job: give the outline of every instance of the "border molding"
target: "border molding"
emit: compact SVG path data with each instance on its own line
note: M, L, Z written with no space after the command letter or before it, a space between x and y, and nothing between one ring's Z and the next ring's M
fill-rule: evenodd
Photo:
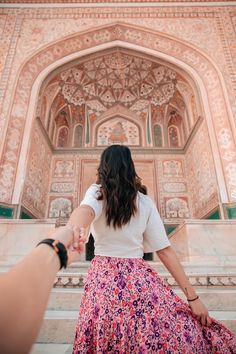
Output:
M69 3L65 0L37 0L34 2L29 2L26 0L1 0L1 4L0 7L5 8L34 8L57 7L68 7L66 8L75 7L114 7L134 7L138 6L141 7L145 6L154 7L169 7L176 6L174 7L185 6L196 7L200 6L205 7L215 7L236 6L236 1L220 0L222 1L210 0L206 1L202 0L194 1L196 0L163 0L159 1L153 0L133 0L129 1L125 0L107 0L103 2L94 0L71 0Z

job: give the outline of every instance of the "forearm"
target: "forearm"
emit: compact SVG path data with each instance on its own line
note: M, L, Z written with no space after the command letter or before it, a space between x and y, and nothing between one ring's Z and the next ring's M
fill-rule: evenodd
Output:
M190 283L178 258L175 252L171 246L156 252L158 256L164 265L168 270L170 273L174 278L188 299L196 297L196 293L193 287Z
M0 330L0 345L1 351L5 354L11 354L16 353L21 354L29 352L31 346L36 339L43 317L49 296L56 274L60 267L59 258L51 247L47 245L40 245L33 250L26 258L12 269L8 274L4 275L0 278L1 292L0 311L1 315Z
M76 226L85 228L85 229L90 225L93 220L95 215L93 210L90 206L86 205L80 205L82 206L78 206L72 213L69 219L68 223Z

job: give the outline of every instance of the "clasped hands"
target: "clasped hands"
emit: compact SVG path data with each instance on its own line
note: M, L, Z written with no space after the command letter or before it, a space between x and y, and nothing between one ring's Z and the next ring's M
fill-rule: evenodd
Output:
M79 255L84 252L85 245L86 239L86 229L82 227L76 226L69 223L67 223L66 226L63 226L53 230L53 232L49 234L51 238L58 240L63 243L66 248L67 248L68 256L68 261L67 265L79 259Z

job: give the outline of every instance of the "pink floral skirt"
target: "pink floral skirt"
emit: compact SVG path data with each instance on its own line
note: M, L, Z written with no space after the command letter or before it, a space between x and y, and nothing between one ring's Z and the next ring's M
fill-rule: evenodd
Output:
M188 305L182 301L148 264L142 259L131 259L96 256L91 263L84 290L76 331L73 350L74 354L97 353L134 354L161 353L170 354L174 353L185 354L196 353L200 354L211 353L217 354L236 353L236 338L231 331L215 320L210 327L203 326L194 318Z

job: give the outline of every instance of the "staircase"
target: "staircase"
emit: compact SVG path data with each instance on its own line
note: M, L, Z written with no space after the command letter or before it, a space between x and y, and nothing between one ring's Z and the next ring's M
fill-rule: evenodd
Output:
M49 301L42 328L37 340L37 344L34 345L31 354L56 353L71 353L74 334L83 288L83 284L87 271L88 263L81 263L70 268L66 271L58 274ZM189 276L190 281L195 288L201 299L205 303L209 310L211 316L219 320L227 327L236 333L236 269L225 267L212 267L208 273L200 267L194 267L186 266L186 271ZM181 298L185 298L174 280L165 270L161 264L157 262L149 262L168 283Z
M210 315L220 321L236 333L236 220L187 220L170 235L171 242L192 284L210 311ZM44 322L36 343L32 349L31 354L63 354L71 353L76 322L83 289L83 285L89 263L84 261L74 264L65 271L57 275L45 315ZM51 220L0 220L0 272L8 270L34 248L37 243L54 227L55 221ZM154 257L154 262L149 262L177 293L183 297L174 280L166 271L158 259Z

